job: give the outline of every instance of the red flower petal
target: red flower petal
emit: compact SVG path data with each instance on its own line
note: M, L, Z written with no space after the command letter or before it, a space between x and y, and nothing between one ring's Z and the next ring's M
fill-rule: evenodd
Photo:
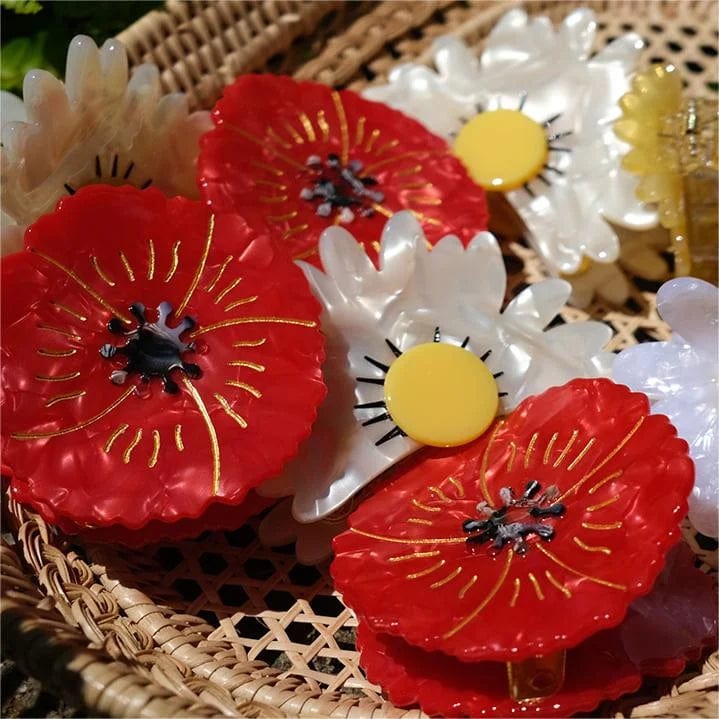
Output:
M350 91L335 91L324 85L269 75L245 75L228 87L212 114L217 127L202 138L198 164L202 195L216 212L239 211L252 227L268 231L286 247L293 257L319 264L316 248L321 231L338 222L338 207L334 207L328 218L317 215L318 200L301 199L300 191L311 186L315 175L307 169L308 157L317 156L324 162L329 154L335 153L345 167L353 160L363 163L356 177L373 177L378 183L369 187L384 194L382 202L366 201L365 207L376 206L372 217L361 217L359 207L353 206L357 215L347 227L375 260L378 243L386 218L398 210L411 209L421 221L430 244L449 233L457 233L466 244L479 230L486 229L487 212L484 192L468 176L461 163L451 153L446 143L415 121L382 104L369 101Z
M26 234L27 251L3 262L3 447L5 464L12 468L15 499L50 507L56 515L86 528L119 523L134 530L151 520L170 522L199 516L210 502L239 503L250 488L279 471L308 433L325 390L321 379L322 339L317 327L319 309L301 272L266 238L251 231L239 216L212 217L202 204L179 198L168 200L159 191L92 186L61 202L56 212L40 219ZM174 370L179 394L164 393L159 378L149 381L144 399L135 392L136 374L119 386L109 381L111 371L122 366L123 360L103 358L98 351L106 342L121 346L126 340L107 331L112 315L127 319L127 331L138 327L126 308L135 301L146 305L148 322L157 319L156 307L166 300L175 308L167 326L174 329L186 314L196 318L198 326L183 333L182 340L199 342L198 352L184 352L181 360L198 364L203 375L191 380Z
M668 548L676 542L694 475L686 446L664 416L649 416L648 399L608 380L577 380L529 399L477 441L459 450L425 450L416 462L366 502L350 517L350 530L334 540L336 557L331 569L339 592L374 632L395 634L427 650L437 649L465 660L516 660L574 646L597 630L618 624L631 601L650 590ZM496 509L503 507L499 489L510 486L519 498L529 480L538 480L544 493L554 484L566 509L562 517L535 519L517 506L509 510L507 522L532 522L555 528L551 543L530 533L526 555L515 553L511 545L495 550L490 543L470 544L462 522L480 516L476 503L486 501ZM410 609L407 604L408 592L415 598Z
M676 677L682 672L688 659L698 660L702 647L716 643L717 598L713 579L693 568L693 553L682 543L671 552L666 566L650 594L635 601L620 626L597 633L567 653L565 683L559 692L545 699L519 704L508 697L505 665L498 662L466 663L438 652L425 652L396 637L374 634L362 622L358 629L357 643L361 653L360 662L370 680L380 685L393 703L402 706L418 704L426 714L450 716L569 716L580 711L589 711L605 699L614 699L639 687L642 674Z

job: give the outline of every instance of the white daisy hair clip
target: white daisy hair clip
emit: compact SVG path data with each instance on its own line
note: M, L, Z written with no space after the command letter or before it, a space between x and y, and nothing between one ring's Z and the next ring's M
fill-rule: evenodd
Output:
M553 275L570 276L587 270L591 262L612 263L620 257L620 245L615 227L644 231L658 224L657 212L634 197L635 180L619 166L627 146L614 135L612 124L620 115L618 100L628 90L643 44L639 36L631 32L615 40L595 55L590 56L596 30L594 15L589 9L578 9L568 15L556 32L547 17L529 18L525 10L513 9L503 16L488 37L482 55L478 59L459 37L446 36L436 40L432 51L435 69L413 64L398 66L390 75L388 85L365 89L364 95L406 112L451 142L473 178L487 190L504 192L528 229L531 243ZM611 300L623 302L628 287L620 282L612 285Z
M32 70L25 76L23 88L25 121L6 122L2 127L2 182L0 186L4 217L2 255L20 249L25 226L54 209L58 200L91 183L130 184L142 188L153 185L168 195L198 196L195 178L199 136L213 127L208 111L189 113L187 97L182 93L162 94L158 68L151 64L140 65L130 76L126 51L118 40L107 40L99 50L91 38L79 34L69 45L64 83L44 70Z
M497 414L506 414L526 397L576 378L608 375L614 355L602 351L612 334L608 326L599 322L578 322L545 329L568 299L570 284L560 279L545 280L525 288L503 309L507 277L499 245L490 232L480 232L465 249L457 237L447 236L429 250L418 221L408 212L399 212L387 222L380 243L378 270L351 234L337 226L323 232L318 248L325 272L299 262L324 310L322 325L326 338L327 357L323 370L329 394L320 409L313 433L283 475L264 484L259 491L268 496L294 495L292 514L301 523L313 523L335 512L378 475L423 445L458 446L474 439L486 430ZM273 544L273 530L264 526L263 538ZM275 541L287 534L284 526Z

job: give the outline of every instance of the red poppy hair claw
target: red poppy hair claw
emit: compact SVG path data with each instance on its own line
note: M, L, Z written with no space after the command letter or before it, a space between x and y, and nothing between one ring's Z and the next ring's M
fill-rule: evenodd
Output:
M363 659L370 675L406 678L388 682L417 698L434 697L424 708L426 712L453 715L450 692L442 691L443 703L426 687L441 680L428 669L442 657L457 670L452 684L483 676L488 678L471 684L472 700L463 713L503 715L518 713L545 715L592 709L602 698L633 690L641 674L615 635L604 632L620 624L633 602L649 592L663 566L666 552L677 542L694 477L687 446L664 416L649 415L648 398L604 379L576 380L523 401L511 415L498 421L476 441L457 449L424 448L414 463L399 467L383 487L350 516L348 531L336 538L332 573L338 590L360 618ZM574 667L595 653L614 664L598 670ZM509 673L498 696L495 678L505 676L505 664ZM416 598L409 606L408 592Z
M74 531L92 531L114 539L151 524L153 538L204 529L203 521L223 524L252 488L279 471L308 434L325 391L320 369L324 354L318 323L320 309L302 274L268 237L253 232L239 215L214 216L202 203L164 196L160 191L98 185L80 190L28 229L25 250L2 260L2 315L2 424L3 460L11 475L14 498L35 506L48 520Z

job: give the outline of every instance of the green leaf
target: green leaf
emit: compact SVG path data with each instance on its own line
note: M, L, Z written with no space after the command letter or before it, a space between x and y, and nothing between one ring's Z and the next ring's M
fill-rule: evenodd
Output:
M21 15L32 15L38 13L42 8L41 3L36 0L0 0L0 6L5 9L10 10L15 13Z
M0 67L0 87L5 90L13 91L14 90L21 90L25 74L32 69L45 69L57 75L56 71L45 57L45 47L48 33L43 31L38 33L31 37L19 37L3 45L1 50L2 54L2 63Z

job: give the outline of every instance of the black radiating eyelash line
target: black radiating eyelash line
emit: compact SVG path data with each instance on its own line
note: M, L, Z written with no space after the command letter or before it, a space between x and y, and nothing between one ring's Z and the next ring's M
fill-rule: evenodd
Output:
M117 178L119 169L119 156L116 152L113 156L110 172L110 178ZM99 181L104 178L101 159L99 155L95 155L95 175ZM135 167L134 161L130 160L122 176L122 180L128 180L132 173ZM63 187L69 195L74 195L78 189L69 183L64 183ZM151 178L140 185L138 189L145 189L154 183Z

